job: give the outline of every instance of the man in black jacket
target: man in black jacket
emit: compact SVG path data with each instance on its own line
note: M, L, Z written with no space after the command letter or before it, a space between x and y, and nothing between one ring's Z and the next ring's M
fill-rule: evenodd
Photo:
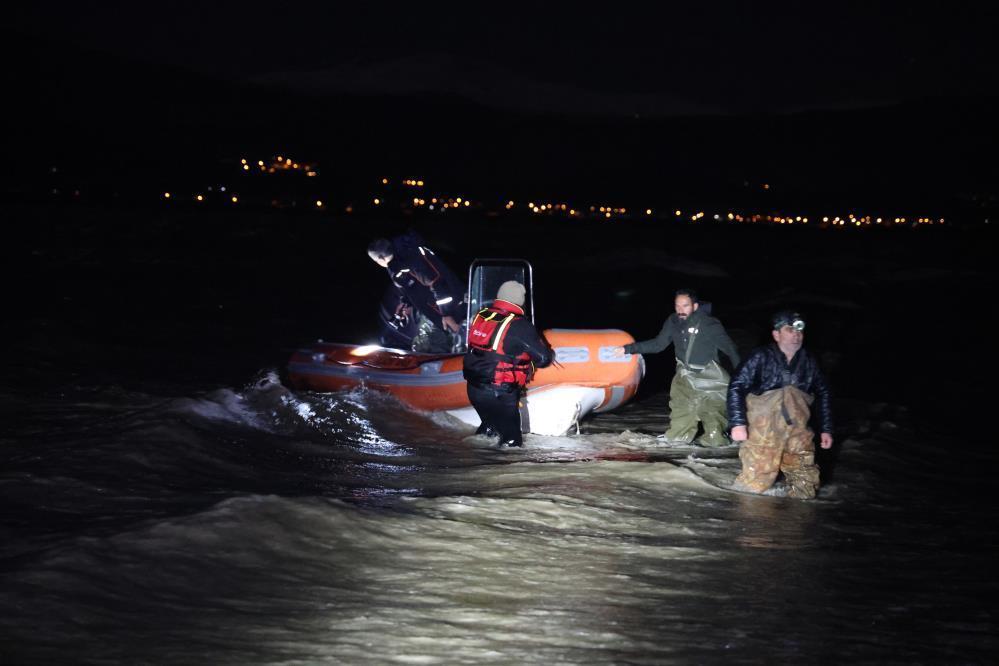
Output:
M814 357L803 348L805 322L797 312L781 311L771 320L774 344L756 349L737 371L729 386L727 400L729 421L733 440L742 442L739 454L743 469L735 480L734 489L761 494L772 486L779 471L783 472L790 497L809 499L814 497L819 486L819 469L814 460L813 432L808 426L811 405L815 402L820 430L820 444L823 449L831 448L833 427L829 386Z
M674 312L666 319L660 332L655 338L618 347L614 353L659 353L672 343L676 358L676 370L670 389L670 423L665 439L676 443L687 444L694 440L700 423L703 427L703 433L698 442L705 446L720 446L729 444L725 434L727 427L725 404L729 375L718 363L718 355L720 351L728 357L733 367L738 366L740 359L735 346L720 321L708 314L707 308L702 309L695 292L689 289L679 289L674 294Z
M428 353L449 353L465 318L465 285L436 255L414 231L390 240L382 238L372 241L368 248L368 254L373 261L386 269L399 297L392 316L405 317L412 316L418 325L418 332L411 342L413 351Z
M549 366L553 359L553 352L547 343L538 333L532 322L524 316L525 287L517 281L508 281L502 284L492 305L479 311L472 320L469 329L469 350L464 359L463 373L467 383L467 394L481 421L476 434L499 435L501 446L522 447L522 436L519 403L526 385L533 377L535 368Z

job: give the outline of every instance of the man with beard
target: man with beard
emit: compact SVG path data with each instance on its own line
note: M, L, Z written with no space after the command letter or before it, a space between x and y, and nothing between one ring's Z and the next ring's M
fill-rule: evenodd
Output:
M725 404L729 375L718 363L719 350L727 356L733 367L738 366L740 359L735 346L719 320L702 311L696 293L689 289L679 289L674 294L674 313L667 318L660 332L655 338L615 348L614 354L659 353L672 343L676 357L676 370L670 389L670 424L665 436L670 443L688 444L694 440L700 423L704 432L697 442L704 446L721 446L729 443L725 433L728 425Z
M743 469L735 480L734 489L761 494L772 486L779 471L783 472L790 497L809 499L814 497L819 486L819 469L814 460L813 432L808 426L811 404L816 401L821 447L826 450L833 445L832 430L831 396L828 385L814 357L803 348L805 321L797 312L781 311L772 318L772 335L774 343L755 350L738 370L729 387L727 401L733 440L742 442L739 454Z

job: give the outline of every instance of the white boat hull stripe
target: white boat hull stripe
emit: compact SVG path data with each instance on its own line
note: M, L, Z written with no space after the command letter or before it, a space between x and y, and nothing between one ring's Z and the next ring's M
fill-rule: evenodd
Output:
M462 371L458 371L436 374L406 374L395 371L388 371L378 370L359 365L339 365L325 364L321 365L296 362L288 365L291 372L307 375L313 375L339 377L360 382L368 382L386 385L411 386L440 386L463 383L464 379Z

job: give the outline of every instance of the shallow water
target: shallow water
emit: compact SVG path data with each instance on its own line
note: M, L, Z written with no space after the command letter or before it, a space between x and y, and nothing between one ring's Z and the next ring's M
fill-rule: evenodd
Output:
M5 443L2 482L8 517L2 551L0 623L7 663L69 662L224 663L758 663L761 659L986 662L997 647L993 609L995 534L990 505L950 485L944 442L913 443L901 409L855 405L855 433L825 463L827 482L814 502L738 494L727 489L738 470L737 448L666 447L654 436L664 426L665 394L655 394L618 412L585 422L583 434L560 438L529 436L523 451L497 450L451 419L413 413L383 396L361 392L329 395L295 394L266 374L248 387L185 397L152 396L107 387L15 404L17 428ZM968 471L967 482L986 482L985 472Z
M416 413L381 395L363 392L322 395L291 392L279 380L289 348L319 337L365 342L384 283L360 251L331 256L332 248L365 247L372 229L275 217L132 215L130 211L15 210L21 236L0 248L13 285L6 332L15 338L0 359L0 660L4 663L308 664L321 663L756 663L786 659L811 662L992 663L997 649L994 448L977 420L986 413L988 372L941 371L990 346L989 330L976 307L990 296L991 244L977 237L900 235L775 234L758 229L701 232L583 225L532 248L541 326L620 327L641 338L657 333L673 287L695 284L708 294L743 353L759 342L762 321L778 304L797 303L811 315L807 345L818 354L834 385L837 444L818 454L824 485L814 502L730 492L738 467L737 448L668 447L655 437L666 429L670 354L647 357L649 371L636 402L584 421L581 433L559 438L528 436L524 450L496 450L451 418ZM464 225L425 229L432 243L469 257L497 255L495 237L466 234Z

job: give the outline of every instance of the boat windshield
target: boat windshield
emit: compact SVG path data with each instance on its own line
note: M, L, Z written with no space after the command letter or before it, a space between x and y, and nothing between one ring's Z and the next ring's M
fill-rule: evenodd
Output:
M524 305L525 316L534 322L532 267L528 261L517 259L478 259L472 263L469 272L469 320L479 309L491 305L500 286L506 281L514 280L523 284L526 289L526 297Z

